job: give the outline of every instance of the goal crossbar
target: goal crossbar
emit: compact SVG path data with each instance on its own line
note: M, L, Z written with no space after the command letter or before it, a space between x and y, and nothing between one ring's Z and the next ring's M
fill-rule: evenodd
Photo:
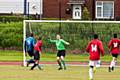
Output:
M62 22L67 23L120 23L120 21L79 21L67 20L24 20L24 23L29 22L36 22L34 23L42 22L46 22L57 23L59 22L64 23Z

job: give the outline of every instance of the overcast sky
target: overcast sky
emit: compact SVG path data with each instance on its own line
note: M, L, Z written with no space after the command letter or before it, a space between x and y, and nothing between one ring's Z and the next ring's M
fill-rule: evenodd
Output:
M24 0L0 0L0 13L9 13L13 12L14 13L23 13L24 11ZM40 0L26 0L30 2L29 6L30 5L29 7L30 13L30 14L34 14L38 13L39 15L40 11ZM33 9L33 6L36 6L36 9Z

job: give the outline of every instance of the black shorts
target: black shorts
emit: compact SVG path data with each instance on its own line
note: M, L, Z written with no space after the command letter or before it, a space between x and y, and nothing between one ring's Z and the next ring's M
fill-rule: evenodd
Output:
M117 58L118 56L118 54L112 54L112 58L113 57Z
M34 56L34 50L30 50L32 51L27 51L29 56L31 57Z
M34 60L40 60L40 56L39 51L34 51Z
M65 57L65 50L58 50L57 57L61 57L61 56Z

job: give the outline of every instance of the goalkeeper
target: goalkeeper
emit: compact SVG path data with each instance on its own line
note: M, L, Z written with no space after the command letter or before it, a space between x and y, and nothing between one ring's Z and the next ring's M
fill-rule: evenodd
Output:
M56 43L55 44L57 48L57 52L58 50L57 55L57 60L58 64L60 67L59 66L58 70L62 70L63 69L64 66L64 70L66 70L66 67L64 59L65 57L65 51L66 53L64 44L69 45L69 43L60 38L62 37L60 35L56 35L56 40L53 40L49 39L48 41L52 43ZM62 68L62 63L63 65L63 66Z

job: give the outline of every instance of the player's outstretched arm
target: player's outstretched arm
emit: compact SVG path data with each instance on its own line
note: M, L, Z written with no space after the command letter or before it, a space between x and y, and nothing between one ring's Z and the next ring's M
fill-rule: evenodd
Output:
M49 39L48 41L51 43L55 43L56 41L57 40L53 40Z
M62 39L62 42L67 45L70 45L70 43Z
M52 38L48 37L47 36L46 41L50 43L55 43L56 41L57 40L52 40L50 39Z

